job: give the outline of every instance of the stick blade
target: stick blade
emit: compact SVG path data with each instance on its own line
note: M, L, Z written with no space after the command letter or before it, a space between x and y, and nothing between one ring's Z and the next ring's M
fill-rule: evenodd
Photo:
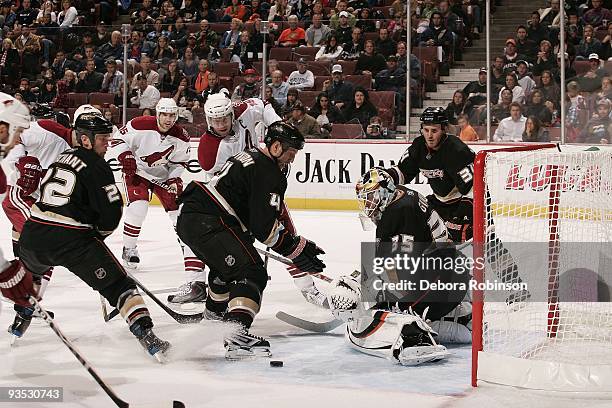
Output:
M335 329L344 323L341 319L334 319L330 321L326 322L314 322L302 319L298 317L289 314L282 311L278 311L276 315L278 319L288 324L308 331L320 333L325 333Z

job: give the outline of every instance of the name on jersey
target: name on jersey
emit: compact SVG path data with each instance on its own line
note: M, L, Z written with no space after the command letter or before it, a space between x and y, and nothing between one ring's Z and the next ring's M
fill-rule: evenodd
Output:
M421 173L427 178L429 179L438 178L442 179L444 176L444 170L442 169L420 169Z
M87 166L81 159L74 155L69 153L61 153L56 160L57 163L65 164L73 168L76 172L80 172L83 169L87 167Z
M252 157L252 156L245 152L241 152L234 156L234 158L240 162L243 166L243 167L247 167L255 163Z

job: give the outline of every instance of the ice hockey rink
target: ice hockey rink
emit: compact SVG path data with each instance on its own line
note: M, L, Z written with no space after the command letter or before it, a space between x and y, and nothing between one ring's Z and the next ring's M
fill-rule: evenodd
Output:
M225 361L222 343L223 325L217 321L181 326L145 297L155 322L157 334L174 345L168 364L160 365L145 354L120 317L106 324L102 318L99 295L65 269L56 269L42 305L55 313L55 320L66 335L121 398L138 407L171 407L171 400L181 400L188 407L372 407L376 406L409 407L612 407L610 396L582 397L487 386L474 389L470 386L470 346L448 346L453 355L444 362L415 367L404 367L354 351L345 342L342 326L327 334L309 333L276 320L275 313L280 310L315 321L330 321L330 312L305 302L282 265L270 260L268 269L271 279L264 294L262 308L253 325L252 332L270 339L274 360L282 360L285 367L271 368L267 359L232 362ZM4 303L0 319L0 386L58 386L64 389L64 403L0 403L0 407L114 407L113 403L45 323L35 318L26 335L10 348L7 328L13 318L11 305ZM325 251L326 273L331 277L349 273L359 266L360 242L373 239L373 231L363 232L356 212L294 211L293 216L299 233L317 242ZM160 207L151 207L139 243L141 265L135 273L141 282L165 300L168 292L185 281L180 249L168 218ZM10 226L3 213L0 217L0 243L4 252L10 254ZM107 241L115 254L120 254L122 244L120 228ZM316 281L322 292L326 290L326 282Z

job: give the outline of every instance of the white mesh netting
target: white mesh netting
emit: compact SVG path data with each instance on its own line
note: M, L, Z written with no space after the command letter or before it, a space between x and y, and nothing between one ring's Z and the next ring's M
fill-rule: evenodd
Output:
M484 279L515 283L526 282L527 291L484 292L482 345L485 352L523 359L582 365L612 365L612 250L612 155L610 151L562 152L551 149L523 152L497 152L488 154L485 163L485 225L486 223Z

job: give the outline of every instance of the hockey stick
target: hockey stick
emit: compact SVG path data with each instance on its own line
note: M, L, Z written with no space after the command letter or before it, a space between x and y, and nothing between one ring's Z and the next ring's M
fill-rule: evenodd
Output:
M295 327L303 329L309 331L319 333L323 333L328 332L338 327L345 322L339 319L334 319L330 321L326 322L314 322L302 319L298 317L294 316L282 311L278 311L276 315L278 319L286 323Z
M266 250L259 248L255 249L262 255L270 258L286 265L290 266L294 265L292 261L282 256L278 255ZM314 276L324 281L332 283L333 279L321 273L314 273L310 276Z
M124 408L129 408L130 404L119 397L112 389L97 373L92 366L71 342L68 340L59 327L34 297L30 296L29 301L42 318L49 326L77 359L111 399L117 407ZM173 403L173 408L184 408L185 406L182 402L175 400Z
M130 273L127 270L126 272L131 279L133 279L137 286L171 317L179 323L184 324L197 323L204 319L204 313L200 313L188 315L181 314L171 309L165 304L156 296L150 291L138 280Z
M114 308L109 314L107 311L106 303L105 298L101 295L100 294L100 298L102 309L102 313L104 321L107 322L109 321L115 317L120 313L118 309Z

